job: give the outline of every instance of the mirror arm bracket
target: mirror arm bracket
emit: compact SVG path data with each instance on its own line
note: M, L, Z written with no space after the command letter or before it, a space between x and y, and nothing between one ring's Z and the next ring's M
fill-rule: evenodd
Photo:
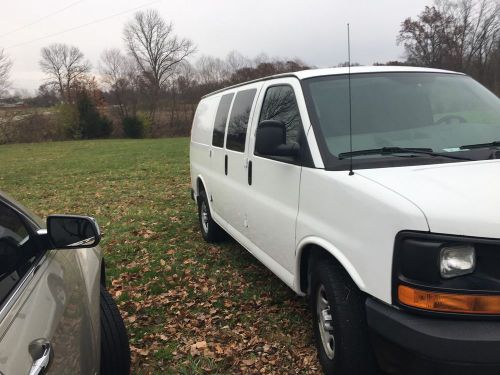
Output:
M36 232L36 234L41 245L44 250L50 250L54 249L54 247L51 242L48 235L47 229L38 229Z

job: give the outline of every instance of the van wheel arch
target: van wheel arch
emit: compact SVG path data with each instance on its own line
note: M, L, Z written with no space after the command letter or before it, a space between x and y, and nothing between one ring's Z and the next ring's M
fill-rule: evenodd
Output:
M210 199L208 196L202 181L201 179L198 179L199 186L199 190L196 201L197 206L198 210L198 220L201 233L205 241L211 243L216 243L221 241L225 239L225 233L223 229L219 226L212 217L211 210Z
M206 193L206 187L205 189L204 183L201 177L197 177L197 181L196 185L197 189L196 194L196 203L198 203L199 196L202 191L205 191Z
M355 285L357 285L349 273L342 264L338 260L335 256L321 246L314 244L309 244L304 247L301 252L300 257L300 266L299 270L300 274L300 283L299 287L301 292L305 293L306 295L310 295L311 277L311 272L310 268L313 263L312 259L321 259L330 260L337 264L343 270L347 276L349 276Z

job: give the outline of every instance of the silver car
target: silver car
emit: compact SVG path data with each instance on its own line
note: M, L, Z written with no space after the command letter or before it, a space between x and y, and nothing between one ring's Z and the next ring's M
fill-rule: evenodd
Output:
M105 288L105 272L101 249L97 246L100 239L99 227L93 218L82 216L56 215L48 216L46 226L41 220L4 194L0 192L0 374L10 375L23 374L128 374L130 370L130 353L127 335L123 321L113 300Z

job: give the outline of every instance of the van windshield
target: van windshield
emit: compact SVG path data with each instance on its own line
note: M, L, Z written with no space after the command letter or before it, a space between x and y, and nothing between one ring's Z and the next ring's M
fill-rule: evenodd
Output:
M429 150L438 153L466 156L472 150L460 146L488 144L500 140L500 99L471 78L463 75L441 73L406 72L402 73L372 73L351 75L352 137L352 150L356 159L380 157L394 158L394 153L378 153L373 151L380 149L412 148ZM311 120L319 125L321 143L331 157L342 159L346 154L350 156L349 127L349 106L348 75L310 78L303 81L303 85ZM425 153L411 156L426 157ZM408 156L409 152L404 155L395 155L401 157Z

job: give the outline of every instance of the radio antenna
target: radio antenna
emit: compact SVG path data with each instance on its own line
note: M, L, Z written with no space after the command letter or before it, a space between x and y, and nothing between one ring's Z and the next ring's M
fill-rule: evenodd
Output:
M351 64L350 41L350 25L351 24L347 23L348 53L348 84L349 106L349 128L350 150L350 163L349 174L350 176L354 175L353 168L353 156L352 151L353 153L352 132L352 115L351 92Z

